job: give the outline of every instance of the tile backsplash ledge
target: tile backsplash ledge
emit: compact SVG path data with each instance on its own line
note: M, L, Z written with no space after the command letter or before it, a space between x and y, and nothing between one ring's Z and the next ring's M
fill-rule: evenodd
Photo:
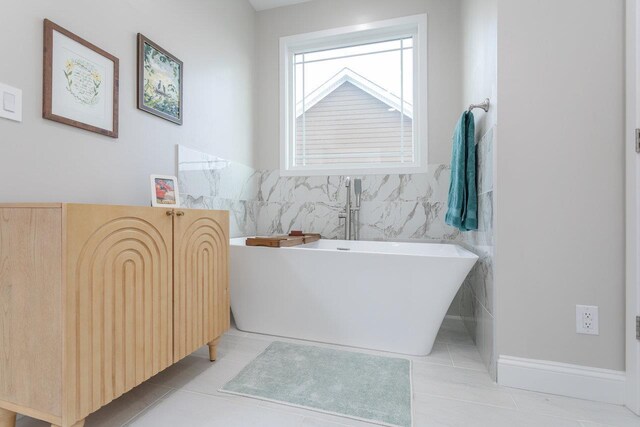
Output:
M178 146L178 177L183 206L210 209L225 209L230 211L231 237L255 235L283 234L295 229L320 233L326 238L340 238L343 233L343 226L338 218L338 213L343 210L346 201L345 176L284 177L276 170L256 170L244 165L218 158L183 146ZM461 232L444 223L450 176L449 165L431 164L427 173L409 174L351 176L361 178L363 191L360 218L360 235L362 239L378 240L461 241Z

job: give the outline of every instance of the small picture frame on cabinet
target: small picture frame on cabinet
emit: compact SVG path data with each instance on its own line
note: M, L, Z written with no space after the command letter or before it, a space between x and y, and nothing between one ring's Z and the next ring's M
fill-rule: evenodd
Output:
M180 207L180 202L177 178L175 176L159 175L150 175L151 191L151 205L154 207Z

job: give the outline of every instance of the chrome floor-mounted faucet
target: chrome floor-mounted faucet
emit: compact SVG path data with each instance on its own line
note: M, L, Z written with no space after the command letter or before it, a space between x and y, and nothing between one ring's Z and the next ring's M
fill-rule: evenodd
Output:
M359 213L360 209L362 188L361 183L361 179L355 179L354 181L355 207L352 207L351 192L351 178L347 176L345 182L346 192L347 190L346 199L345 210L339 213L338 217L345 220L345 240L359 240Z

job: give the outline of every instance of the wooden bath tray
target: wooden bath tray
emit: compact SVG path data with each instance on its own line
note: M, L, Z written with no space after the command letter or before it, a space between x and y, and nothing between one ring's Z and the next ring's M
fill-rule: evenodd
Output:
M277 247L290 247L313 242L320 239L320 234L304 234L300 235L288 235L264 237L255 237L246 239L246 246L252 246Z
M304 236L297 237L283 236L273 236L271 237L262 237L246 238L246 246L255 246L278 247L289 247L304 244Z
M318 233L303 233L300 231L291 231L289 235L289 237L302 237L304 238L304 242L305 244L320 240L322 236Z

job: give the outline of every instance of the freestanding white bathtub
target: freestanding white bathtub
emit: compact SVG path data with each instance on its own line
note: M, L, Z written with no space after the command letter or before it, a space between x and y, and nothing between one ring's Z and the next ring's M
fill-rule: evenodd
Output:
M429 355L447 310L463 281L479 257L454 244L407 243L325 240L290 248L249 247L244 245L245 238L231 239L231 304L238 330L414 355Z

